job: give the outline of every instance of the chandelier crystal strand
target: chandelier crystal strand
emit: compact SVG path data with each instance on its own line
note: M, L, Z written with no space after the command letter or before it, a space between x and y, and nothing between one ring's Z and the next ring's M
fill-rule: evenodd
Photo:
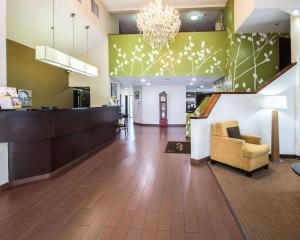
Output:
M137 26L141 34L143 34L144 40L150 44L152 48L160 49L168 45L169 42L173 42L175 37L180 29L181 23L180 18L178 12L171 7L167 6L163 8L161 0L155 0L155 2L144 8L142 10L138 15L137 20Z

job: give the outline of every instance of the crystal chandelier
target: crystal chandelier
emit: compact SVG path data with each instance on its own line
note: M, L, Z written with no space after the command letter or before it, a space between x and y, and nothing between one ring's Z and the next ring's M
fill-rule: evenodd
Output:
M153 47L151 48L160 49L166 46L170 41L174 41L175 36L176 36L180 29L181 23L178 12L172 8L167 6L165 7L162 6L162 0L155 0L155 2L146 7L138 14L137 21L137 26L139 30L143 35L145 41L149 43Z

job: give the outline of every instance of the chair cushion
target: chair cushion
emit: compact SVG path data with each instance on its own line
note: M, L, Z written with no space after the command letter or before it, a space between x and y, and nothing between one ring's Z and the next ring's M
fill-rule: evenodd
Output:
M238 121L224 121L226 122L222 122L216 123L211 125L211 134L215 136L225 137L229 137L228 136L227 128L233 127L237 127L239 126Z
M242 139L240 132L240 131L239 127L230 127L228 128L227 129L228 136L229 138Z
M249 158L249 159L261 156L269 153L270 150L268 145L264 144L260 145L246 143L244 144L243 153L244 157Z

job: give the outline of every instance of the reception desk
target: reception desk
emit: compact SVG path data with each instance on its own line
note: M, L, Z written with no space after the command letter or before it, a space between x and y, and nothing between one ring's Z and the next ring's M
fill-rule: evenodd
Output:
M50 176L54 172L76 161L91 152L104 147L112 141L116 135L116 122L119 116L119 107L104 107L102 108L70 109L49 110L5 111L0 111L0 143L8 142L9 176L9 180L12 182L22 179L31 179Z

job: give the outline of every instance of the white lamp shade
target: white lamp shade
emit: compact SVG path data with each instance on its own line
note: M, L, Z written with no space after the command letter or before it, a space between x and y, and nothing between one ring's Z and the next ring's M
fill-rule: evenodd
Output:
M264 108L269 109L287 109L287 97L285 96L265 96L264 101Z

